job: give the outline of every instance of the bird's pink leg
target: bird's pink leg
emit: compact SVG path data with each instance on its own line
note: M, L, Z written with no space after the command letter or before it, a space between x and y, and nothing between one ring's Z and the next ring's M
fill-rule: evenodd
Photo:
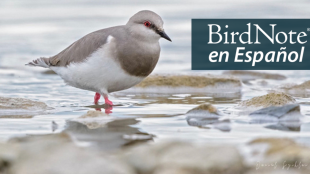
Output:
M105 103L107 105L113 106L113 105L112 101L109 100L107 95L104 95Z
M112 100L111 102L108 98L108 95L103 95L105 100L105 113L108 114L112 113L113 105Z
M101 95L98 93L96 93L94 97L94 103L97 104L98 104L98 102L100 98Z

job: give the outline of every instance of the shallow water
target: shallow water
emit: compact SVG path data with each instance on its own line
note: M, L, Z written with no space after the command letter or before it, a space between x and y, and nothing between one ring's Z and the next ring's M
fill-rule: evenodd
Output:
M310 145L310 110L308 94L294 96L301 104L301 112L304 116L301 124L292 128L281 124L249 124L245 115L240 113L240 110L234 108L239 101L262 95L284 84L301 83L309 79L310 71L267 71L275 73L280 73L288 77L285 81L266 80L267 86L260 86L260 79L251 81L243 86L241 93L226 93L216 94L212 93L200 94L131 94L119 92L112 94L112 101L120 105L113 108L113 112L109 117L117 119L92 130L85 125L73 120L91 110L94 93L74 88L66 85L59 76L43 73L46 69L25 67L24 64L37 57L54 55L77 39L90 32L98 29L125 23L129 16L142 9L152 9L161 15L165 22L165 29L174 42L171 43L161 39L162 52L160 60L154 73L193 74L221 74L223 71L190 71L190 27L190 18L197 18L268 18L310 18L309 5L306 1L295 2L261 1L257 2L243 1L204 1L203 3L194 1L189 2L183 1L160 1L153 3L136 5L140 1L120 1L115 3L90 1L86 2L82 1L47 1L43 2L31 1L8 1L0 1L0 96L9 97L20 97L45 102L51 109L46 113L33 116L27 112L28 118L18 118L0 113L0 140L5 141L12 137L28 135L56 133L64 131L68 132L78 144L106 149L116 148L136 142L122 136L137 134L150 135L148 140L161 141L174 139L195 142L233 143L239 144L257 137L291 137L303 143ZM201 128L189 125L186 120L185 113L196 106L206 102L211 103L221 111L230 122L230 130L222 130L214 128Z

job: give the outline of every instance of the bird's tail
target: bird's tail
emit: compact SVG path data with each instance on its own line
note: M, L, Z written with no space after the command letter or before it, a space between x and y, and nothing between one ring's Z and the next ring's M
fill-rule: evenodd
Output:
M35 60L32 60L34 61L27 63L29 64L25 64L25 65L32 66L38 66L46 68L49 68L50 66L49 58L46 58L43 57L39 58Z

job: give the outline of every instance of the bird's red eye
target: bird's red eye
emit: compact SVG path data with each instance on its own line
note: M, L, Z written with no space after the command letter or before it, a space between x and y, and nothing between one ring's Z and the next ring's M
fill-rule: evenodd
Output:
M151 25L151 23L149 21L145 21L147 22L144 22L144 24L146 27L150 27Z

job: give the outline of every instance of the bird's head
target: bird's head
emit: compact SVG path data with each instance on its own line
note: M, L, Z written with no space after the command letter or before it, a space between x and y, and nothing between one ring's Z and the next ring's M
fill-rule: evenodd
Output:
M140 11L134 15L130 18L126 25L127 26L129 27L131 33L143 40L158 41L161 37L171 41L169 37L165 32L163 28L163 21L160 16L155 13L151 11L145 10L141 11Z

